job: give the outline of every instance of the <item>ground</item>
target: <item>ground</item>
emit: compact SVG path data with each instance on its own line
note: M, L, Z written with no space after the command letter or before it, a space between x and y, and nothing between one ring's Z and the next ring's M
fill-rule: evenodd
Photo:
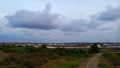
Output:
M96 54L93 56L85 60L85 62L78 68L99 68L97 67L100 59L101 53L97 53L99 54Z

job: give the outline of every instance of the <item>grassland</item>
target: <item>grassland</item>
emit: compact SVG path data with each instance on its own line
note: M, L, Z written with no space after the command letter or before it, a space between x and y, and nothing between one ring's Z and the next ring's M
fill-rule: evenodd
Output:
M37 48L30 46L25 47L19 46L0 46L1 53L0 54L3 54L1 55L0 56L1 57L0 64L0 68L78 68L81 63L87 58L89 57L89 56L88 52L78 49L67 49L63 48L49 49L45 47L47 46L43 45L42 47Z
M120 62L119 64L120 61L117 55L115 55L117 54L112 52L106 51L108 52L104 52L101 57L101 59L99 63L99 68L114 68L112 67L116 65L114 64L118 64L120 67Z

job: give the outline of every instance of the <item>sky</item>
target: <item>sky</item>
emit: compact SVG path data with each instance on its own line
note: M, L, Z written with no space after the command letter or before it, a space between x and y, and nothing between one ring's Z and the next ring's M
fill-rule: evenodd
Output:
M0 42L38 42L42 43L57 42L120 42L120 0L58 0L60 1L56 0L0 0Z

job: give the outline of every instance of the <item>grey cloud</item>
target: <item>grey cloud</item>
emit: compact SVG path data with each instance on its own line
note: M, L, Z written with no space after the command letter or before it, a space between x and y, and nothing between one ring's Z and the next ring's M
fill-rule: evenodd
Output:
M49 3L47 4L46 5L46 6L43 12L46 14L50 13L51 8L51 4Z
M69 23L69 24L64 25L61 29L61 30L66 31L71 31L78 32L82 32L96 28L103 24L103 22L101 22L97 19L96 18L92 18L89 22L89 20L79 19L71 20Z
M16 12L16 14L11 15L7 15L6 17L9 22L10 25L14 27L31 28L36 29L41 29L45 30L56 29L58 25L57 21L56 23L55 21L59 19L60 15L58 14L51 14L50 12L51 6L50 2L48 5L47 3L45 10L42 12L35 12L23 10Z
M79 19L75 19L77 20L71 20L69 23L69 24L64 25L61 29L61 30L66 31L70 31L81 32L86 30L87 28L87 20Z
M120 7L119 7L115 9L116 8L109 9L106 11L99 13L95 13L97 14L92 15L90 20L79 19L75 19L67 21L61 18L61 17L65 17L60 14L54 14L50 13L51 8L51 4L49 3L48 3L43 11L44 12L35 12L23 10L16 12L16 14L11 15L7 15L6 17L9 22L9 26L10 25L13 27L28 28L35 29L48 30L55 29L63 31L68 31L81 32L96 28L105 23L107 21L102 21L105 20L109 21L116 20L118 18L120 18Z
M81 19L77 19L69 20L69 22L66 21L62 18L60 17L65 17L60 14L54 14L50 13L51 8L51 4L49 3L48 3L43 11L44 12L36 12L28 11L24 10L18 11L14 14L10 15L7 15L6 17L9 22L9 26L10 25L13 27L27 28L36 29L46 30L57 29L63 31L71 31L80 32L85 31L89 29L94 28L96 27L96 23L88 23L87 24L88 20ZM65 23L67 22L67 24L63 24Z
M62 30L67 31L73 31L80 32L90 30L98 27L104 24L109 23L113 21L117 21L115 20L120 19L120 6L117 8L108 8L106 11L97 13L90 16L91 19L89 20L77 19L79 20L72 20L68 23L70 24L64 25L66 26L62 28ZM101 30L105 30L107 29L103 29Z
M106 11L102 12L98 19L101 20L109 21L113 21L119 18L120 18L120 6L117 8L108 8Z

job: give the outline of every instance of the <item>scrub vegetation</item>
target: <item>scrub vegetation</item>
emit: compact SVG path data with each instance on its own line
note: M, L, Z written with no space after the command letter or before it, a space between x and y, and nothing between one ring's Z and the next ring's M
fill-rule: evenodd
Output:
M115 55L117 54L112 52L106 51L108 52L104 52L101 57L100 63L99 64L99 68L111 68L117 64L119 64L120 65L119 61L120 63L120 61L117 55Z
M2 45L1 44L0 49L2 52L3 53L8 54L1 60L0 61L0 68L78 68L81 63L88 57L89 57L89 56L88 52L78 49L70 49L60 48L50 49L46 48L46 46L44 45L40 47L36 48L31 46L22 47L24 46L11 46L7 45L7 46Z

